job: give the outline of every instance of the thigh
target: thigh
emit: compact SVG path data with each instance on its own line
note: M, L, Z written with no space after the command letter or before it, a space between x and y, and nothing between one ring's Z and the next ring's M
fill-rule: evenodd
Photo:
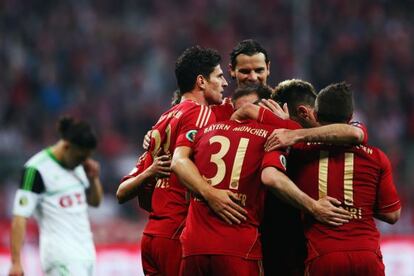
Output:
M212 275L211 271L210 270L210 266L211 256L209 255L195 255L193 256L189 256L182 259L181 263L180 272L179 276L197 276Z
M350 261L347 254L343 252L334 252L327 254L323 255L316 258L307 263L306 271L305 275L312 276L326 276L330 275L335 276L348 276L352 275L352 269L350 266Z
M94 262L72 262L70 263L56 263L51 265L46 269L45 274L47 276L90 276L94 275Z
M216 255L211 255L211 263L212 275L227 275L250 276L260 276L264 275L263 271L262 260L250 260L239 257L232 256Z
M152 241L153 237L144 234L141 239L141 260L144 274L147 275L155 275L160 274L158 266L156 261L155 258L153 258L151 250L152 246Z
M358 276L362 275L367 276L379 276L384 275L384 266L380 257L375 252L367 251L351 251L347 252L335 252L324 255L314 259L307 264L307 271L306 275L313 276L354 276Z
M143 268L145 275L163 275L170 276L168 275L176 276L179 272L182 254L181 249L181 245L179 240L159 237L150 236L144 234L141 241L141 252Z
M384 265L382 261L382 256L374 252L370 251L358 251L356 252L350 252L349 257L352 264L353 270L353 275L376 276L381 276L385 275L385 269Z

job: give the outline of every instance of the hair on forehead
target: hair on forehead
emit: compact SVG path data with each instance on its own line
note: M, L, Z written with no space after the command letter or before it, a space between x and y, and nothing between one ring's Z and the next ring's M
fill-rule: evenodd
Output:
M248 56L252 56L259 53L263 53L265 57L265 61L267 65L269 63L269 59L267 51L262 47L260 43L255 40L251 39L247 39L240 42L235 46L230 54L230 59L231 65L234 69L236 67L237 59L236 61L238 55L243 54Z
M74 118L69 116L64 116L59 119L57 128L61 138L70 142L82 148L88 149L92 149L96 148L97 144L97 139L95 134L91 126L87 122L80 120Z

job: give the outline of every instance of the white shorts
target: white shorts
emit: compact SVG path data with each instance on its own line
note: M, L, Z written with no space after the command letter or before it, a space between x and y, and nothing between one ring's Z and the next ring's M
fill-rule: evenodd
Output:
M95 263L91 261L92 262L83 262L61 263L55 263L50 265L45 269L44 270L45 275L48 276L91 276L95 275Z

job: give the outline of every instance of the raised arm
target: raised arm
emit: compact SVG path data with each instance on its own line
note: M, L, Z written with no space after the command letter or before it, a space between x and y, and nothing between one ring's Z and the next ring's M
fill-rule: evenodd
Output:
M290 130L286 129L276 129L269 137L265 145L265 149L269 151L293 145L300 142L318 142L334 144L361 144L364 140L364 133L361 128L346 124L332 124L311 128Z
M273 167L267 167L262 171L261 178L263 183L270 188L273 193L281 199L295 207L313 215L320 222L334 226L339 226L349 221L350 217L350 212L338 207L341 203L336 199L329 197L325 197L316 201L303 192L283 173Z
M131 177L129 177L120 184L117 190L116 195L119 203L124 203L137 196L139 187L150 180L156 177L169 177L171 170L171 160L169 155L161 155L163 156L156 157L150 166L146 168L142 171L138 171Z
M184 185L192 191L202 196L217 215L218 215L229 224L236 223L240 223L241 221L246 219L246 211L236 203L233 201L238 201L237 197L229 190L216 189L209 184L206 179L202 177L198 169L189 157L192 155L192 151L191 147L181 146L176 148L174 152L171 166L172 170L177 176L182 184Z
M87 203L92 206L97 208L100 204L103 198L103 190L101 182L99 177L100 171L100 167L98 162L94 160L89 158L83 164L86 174L90 183L90 186L87 192Z

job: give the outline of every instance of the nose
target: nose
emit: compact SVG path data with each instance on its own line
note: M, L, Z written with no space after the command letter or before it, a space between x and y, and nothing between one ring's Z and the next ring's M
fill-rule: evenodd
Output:
M228 85L228 84L227 80L223 77L223 81L222 85L223 87L227 87Z
M248 77L248 79L252 81L256 81L258 80L258 76L256 72L252 70L249 74Z

